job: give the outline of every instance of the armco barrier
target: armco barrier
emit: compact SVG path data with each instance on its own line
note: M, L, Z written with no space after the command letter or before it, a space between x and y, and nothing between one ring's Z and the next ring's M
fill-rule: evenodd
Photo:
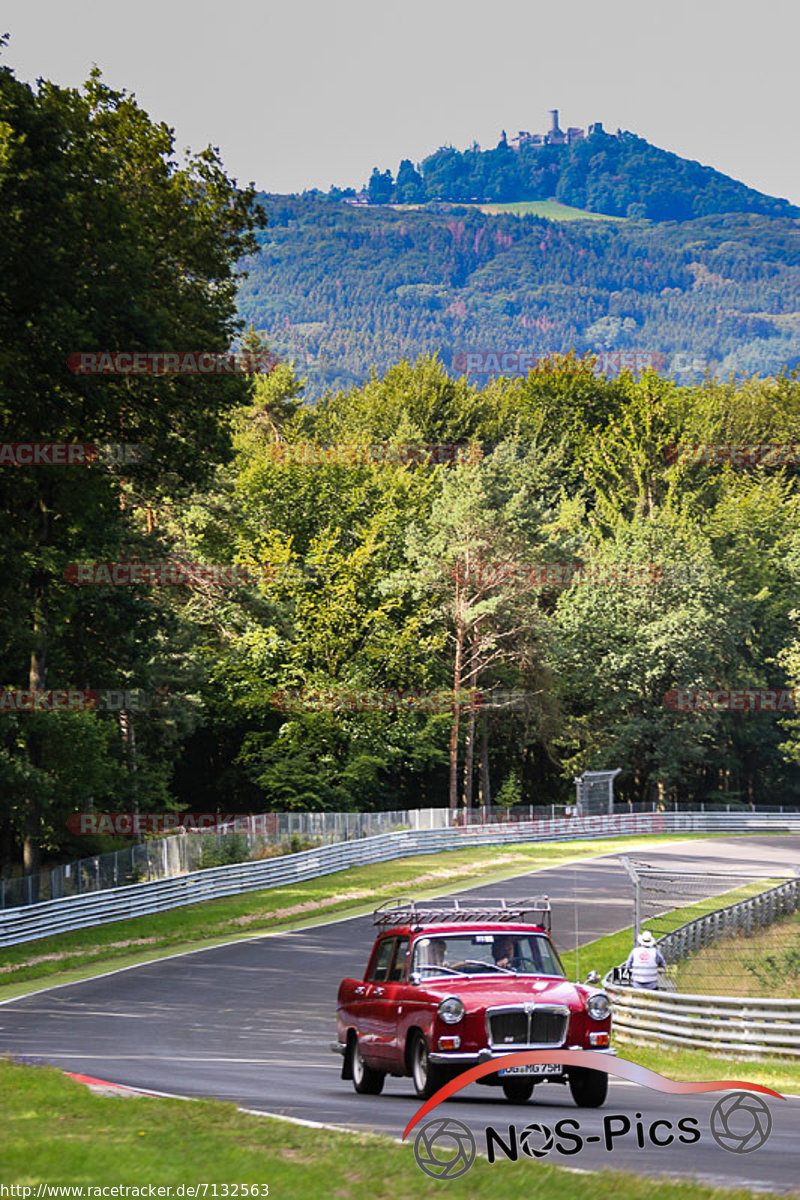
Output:
M608 986L607 990L612 1000L614 1036L619 1040L652 1045L663 1044L709 1050L723 1054L752 1057L775 1056L800 1056L800 1000L770 999L690 995Z
M428 830L408 830L329 845L281 857L201 870L177 877L44 902L0 912L0 946L17 944L62 932L150 914L201 901L307 880L356 866L408 856L480 845L501 845L524 841L582 840L587 838L664 833L687 833L800 832L800 814L637 813L547 819Z
M667 963L675 963L711 944L722 936L743 932L749 934L757 927L764 927L783 916L797 911L800 906L800 877L787 881L754 896L690 921L660 939L658 944Z
M642 1044L660 1043L752 1057L775 1056L800 1057L800 1000L712 996L622 987L611 983L611 972L604 983L612 1000L614 1034L617 1039ZM690 921L657 941L667 963L677 962L727 934L748 933L800 908L800 878L790 880L757 895Z

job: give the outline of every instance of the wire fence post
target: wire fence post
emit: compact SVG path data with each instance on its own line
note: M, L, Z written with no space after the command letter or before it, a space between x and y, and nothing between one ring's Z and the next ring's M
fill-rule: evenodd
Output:
M620 856L620 861L633 884L633 913L634 945L638 940L641 930L640 901L640 881L639 876L635 868L627 856Z

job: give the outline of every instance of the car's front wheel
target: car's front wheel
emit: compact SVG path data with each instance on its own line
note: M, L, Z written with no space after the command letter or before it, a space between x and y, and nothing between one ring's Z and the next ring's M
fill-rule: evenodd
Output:
M534 1087L534 1080L530 1078L510 1078L502 1080L502 1089L507 1100L513 1103L524 1103L531 1099Z
M385 1073L369 1067L364 1061L357 1038L353 1038L350 1049L352 1077L355 1091L360 1094L379 1094L383 1089L385 1078Z
M569 1086L573 1099L578 1106L583 1107L593 1108L602 1106L606 1099L608 1088L608 1075L602 1072L584 1068L574 1068L569 1075Z
M443 1070L430 1062L428 1046L426 1039L422 1034L416 1034L411 1047L411 1073L417 1095L422 1100L430 1098L447 1080L448 1076Z

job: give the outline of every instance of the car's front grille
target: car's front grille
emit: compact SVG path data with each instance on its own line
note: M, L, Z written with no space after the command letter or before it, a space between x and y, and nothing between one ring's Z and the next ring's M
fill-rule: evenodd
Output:
M560 1046L566 1037L568 1014L562 1009L530 1006L527 1010L523 1008L498 1009L488 1014L489 1043L492 1047L499 1048L512 1045L537 1045Z

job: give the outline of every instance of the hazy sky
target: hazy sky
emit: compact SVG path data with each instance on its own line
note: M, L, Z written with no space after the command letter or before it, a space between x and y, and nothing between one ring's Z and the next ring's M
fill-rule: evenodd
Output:
M630 129L657 145L712 166L760 190L800 204L800 155L798 151L798 58L800 6L796 0L597 0L483 0L408 0L392 5L375 0L125 0L2 0L0 26L12 36L5 59L21 79L49 78L63 85L80 85L95 62L111 86L132 91L152 117L175 127L178 147L218 145L229 174L273 192L363 184L374 165L396 171L401 156L418 161L440 145L495 145L501 130L545 130L548 108L559 108L562 127L600 120L608 130Z

